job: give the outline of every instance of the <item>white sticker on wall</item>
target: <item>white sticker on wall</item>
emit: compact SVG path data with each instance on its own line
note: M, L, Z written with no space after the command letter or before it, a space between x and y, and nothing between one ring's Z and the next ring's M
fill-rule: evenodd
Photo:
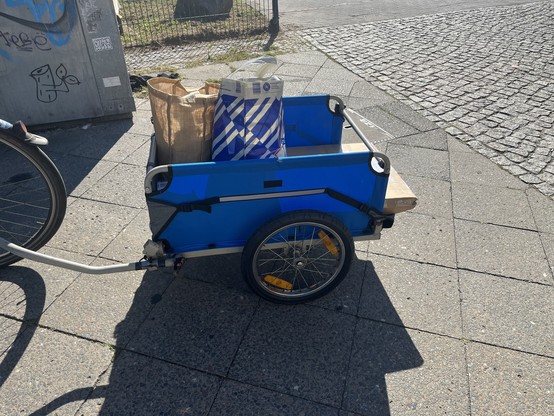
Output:
M120 76L116 76L115 77L111 77L103 78L103 83L105 88L121 86Z
M108 50L112 50L113 48L112 42L110 37L102 37L100 38L93 38L92 40L94 47L94 49L96 52Z

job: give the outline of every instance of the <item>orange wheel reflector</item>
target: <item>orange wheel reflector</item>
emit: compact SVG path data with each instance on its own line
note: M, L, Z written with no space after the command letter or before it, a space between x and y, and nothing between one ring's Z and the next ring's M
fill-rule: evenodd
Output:
M294 286L290 283L284 280L270 275L266 275L263 279L265 282L279 288L286 290L292 290Z
M318 231L318 235L321 240L324 244L328 251L332 254L336 256L338 254L338 250L336 246L331 240L329 236L322 230Z

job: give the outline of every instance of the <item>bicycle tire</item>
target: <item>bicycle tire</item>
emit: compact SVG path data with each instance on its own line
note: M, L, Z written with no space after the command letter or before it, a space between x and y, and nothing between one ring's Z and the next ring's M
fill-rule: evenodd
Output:
M55 165L45 153L35 145L29 144L5 132L0 132L0 161L3 167L0 173L0 237L30 250L38 250L52 238L59 228L63 221L67 205L66 188L62 177ZM20 260L20 258L0 248L0 268L12 264Z
M309 210L302 210L287 213L268 222L255 232L244 247L241 264L243 276L253 291L265 299L278 303L295 304L314 300L330 292L344 279L350 268L354 247L353 239L346 227L337 219L326 213Z

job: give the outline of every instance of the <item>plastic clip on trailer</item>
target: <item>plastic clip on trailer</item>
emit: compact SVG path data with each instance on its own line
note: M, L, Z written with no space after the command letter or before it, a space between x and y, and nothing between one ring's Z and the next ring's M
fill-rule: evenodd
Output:
M180 268L187 258L242 252L241 271L253 291L268 300L284 303L297 303L312 300L329 292L341 282L348 272L354 251L354 241L380 238L381 231L392 226L395 213L412 208L415 204L415 197L391 167L387 156L377 151L366 136L366 131L374 139L391 138L387 133L354 112L347 110L340 99L326 95L316 96L284 97L283 102L287 156L275 159L229 161L158 165L156 158L156 144L153 136L145 183L145 192L150 218L152 237L144 246L145 260L135 263L102 267L90 267L32 252L39 247L22 248L0 237L0 261L2 252L88 273L99 273L167 267ZM391 195L391 184L397 192Z

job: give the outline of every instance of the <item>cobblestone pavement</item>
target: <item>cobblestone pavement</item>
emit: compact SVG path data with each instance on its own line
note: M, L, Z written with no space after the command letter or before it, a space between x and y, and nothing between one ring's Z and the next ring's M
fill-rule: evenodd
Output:
M554 2L547 1L518 6L487 8L381 22L306 30L301 32L301 36L344 66L417 110L528 184L533 184L544 194L554 197Z

